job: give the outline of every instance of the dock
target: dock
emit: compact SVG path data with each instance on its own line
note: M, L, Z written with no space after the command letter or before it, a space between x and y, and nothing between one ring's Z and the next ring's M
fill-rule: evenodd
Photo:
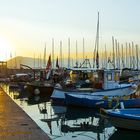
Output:
M49 136L38 126L37 125L22 109L6 94L0 86L0 140L50 140Z

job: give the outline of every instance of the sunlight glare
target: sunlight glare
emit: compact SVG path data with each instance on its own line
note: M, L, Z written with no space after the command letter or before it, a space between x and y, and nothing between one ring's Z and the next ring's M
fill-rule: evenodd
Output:
M0 50L1 54L0 57L0 61L4 61L8 59L10 55L11 49L12 51L12 47L11 44L7 41L9 40L7 40L1 36L0 37Z

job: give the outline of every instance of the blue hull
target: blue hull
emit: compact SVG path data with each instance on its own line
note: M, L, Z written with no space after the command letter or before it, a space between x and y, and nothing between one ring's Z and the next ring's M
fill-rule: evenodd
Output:
M83 107L96 108L111 108L115 107L118 103L118 101L114 100L108 100L92 98L86 98L86 95L85 98L83 97L78 96L80 97L77 96L79 95L76 96L68 94L66 94L65 97L66 97L65 99L66 105L71 106L79 106ZM131 99L120 99L119 102L123 102L124 106L124 107L129 108L133 108L140 107L140 98L135 98Z
M102 114L109 120L111 124L117 128L126 129L132 130L136 130L140 131L140 110L139 108L135 108L133 109L121 109L111 110L113 109L107 110L101 109L101 114Z

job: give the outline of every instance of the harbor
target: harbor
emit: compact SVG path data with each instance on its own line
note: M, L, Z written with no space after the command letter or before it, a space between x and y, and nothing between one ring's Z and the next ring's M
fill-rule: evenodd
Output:
M36 0L25 1L13 0L15 1L6 0L0 2L0 48L1 52L0 59L0 140L92 140L125 140L140 139L140 47L140 18L139 20L140 10L139 8L140 2L135 0L119 0L115 1L107 0L88 0L84 1L78 0L57 0L59 1L49 0L42 1Z

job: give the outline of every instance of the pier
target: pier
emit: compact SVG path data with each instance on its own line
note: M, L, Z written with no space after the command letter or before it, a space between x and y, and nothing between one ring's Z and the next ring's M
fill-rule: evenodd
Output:
M0 140L50 140L50 139L46 133L39 127L37 125L20 107L1 89L3 88L0 88Z

